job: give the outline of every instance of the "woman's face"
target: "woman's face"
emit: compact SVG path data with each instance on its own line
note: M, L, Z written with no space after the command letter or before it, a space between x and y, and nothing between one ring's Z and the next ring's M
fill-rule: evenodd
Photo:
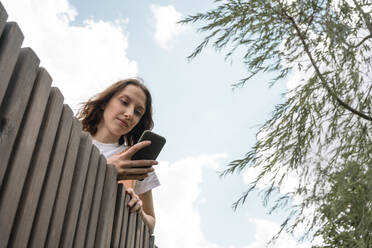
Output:
M103 117L101 121L98 126L97 134L105 136L107 140L116 141L121 137L119 136L129 133L138 123L145 112L146 104L146 95L140 87L133 85L127 85L123 90L113 96L107 104L104 110Z

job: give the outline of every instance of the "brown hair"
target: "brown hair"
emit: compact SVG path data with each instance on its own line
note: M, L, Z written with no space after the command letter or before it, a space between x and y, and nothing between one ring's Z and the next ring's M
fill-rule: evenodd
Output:
M98 125L103 117L103 113L105 108L107 104L111 99L114 95L122 91L126 86L130 85L134 85L140 87L143 91L146 96L146 106L145 112L141 118L139 122L130 132L125 135L122 135L119 140L119 144L123 144L124 142L128 145L133 145L138 142L138 140L143 132L143 131L152 129L154 124L152 117L152 100L150 92L147 88L140 80L135 78L121 80L113 84L106 89L102 92L93 97L86 102L81 104L82 106L77 114L77 118L82 122L83 130L89 132L92 136L96 134Z

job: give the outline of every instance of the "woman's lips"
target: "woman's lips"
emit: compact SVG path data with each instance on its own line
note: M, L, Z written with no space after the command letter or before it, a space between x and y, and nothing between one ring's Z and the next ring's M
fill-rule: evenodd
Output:
M119 120L121 125L125 127L128 127L129 126L127 122L123 120L119 119L117 120Z

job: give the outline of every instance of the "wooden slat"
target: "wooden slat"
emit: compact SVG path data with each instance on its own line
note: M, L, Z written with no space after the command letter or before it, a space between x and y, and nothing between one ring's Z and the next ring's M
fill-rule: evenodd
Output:
M128 204L130 200L130 198L129 194L125 194L124 204L123 209L124 207L123 211L122 224L120 242L120 246L118 247L125 247L126 243L128 226L129 224L129 209Z
M6 24L0 38L0 107L1 105L7 88L19 54L24 37L19 27L16 23L12 22Z
M27 174L26 180L22 194L22 199L18 208L16 217L12 233L12 243L13 247L26 247L30 233L38 201L40 197L41 191L54 141L57 132L58 126L62 111L63 105L63 96L57 88L52 88L45 113L44 114L43 121L39 133L36 146L32 158L29 170ZM50 83L52 80L48 73L44 70L43 70ZM46 90L43 94L49 94ZM37 94L38 99L41 95L41 94ZM19 185L19 181L14 183Z
M137 228L136 239L136 248L143 248L143 242L144 228L144 224L143 219L141 215L137 216L139 217L137 223L137 225L139 225Z
M129 215L127 232L126 237L126 242L125 247L132 248L134 248L135 240L136 223L137 217L138 214L134 212L130 212Z
M49 226L48 231L46 243L45 247L58 247L62 229L71 187L78 151L78 149L80 142L80 135L82 126L76 118L73 123L73 126L69 141L68 148L66 153L66 157L64 161L62 177L61 177L58 188L52 216Z
M149 230L146 224L144 226L144 245L143 247L145 248L149 248L149 241L150 235Z
M118 184L118 188L117 193L115 210L114 221L112 235L111 242L111 246L109 247L119 247L120 238L121 234L121 230L123 218L123 213L125 208L124 203L125 205L124 199L125 201L125 189L123 185L124 184Z
M98 172L96 177L94 191L92 206L90 214L89 219L86 237L85 243L85 247L93 247L94 245L95 237L96 233L99 214L100 204L102 197L102 195L104 183L106 171L106 161L105 157L102 155L100 156Z
M145 227L146 225L144 221L142 222L142 226L141 241L141 248L145 247L145 239L144 241L145 237L145 230L146 232Z
M153 248L155 247L154 240L155 242L155 238L152 234L150 237L149 244L150 242L150 246L148 247Z
M98 169L100 152L95 146L92 146L92 151L89 163L88 172L84 189L83 197L82 201L75 234L74 243L73 247L84 247L86 232L91 208L94 190L95 181Z
M1 34L4 27L7 19L8 17L8 15L6 11L1 2L0 3L0 34Z
M8 89L6 93L5 100L0 109L0 156L1 160L0 169L0 191L3 187L3 181L6 170L7 169L10 156L18 131L20 125L31 93L38 70L39 60L35 53L30 48L24 48L21 52L16 64ZM38 125L32 125L32 128L38 129ZM0 222L4 225L7 225L7 223ZM26 133L30 133L28 129ZM28 142L34 142L34 140L30 141ZM34 120L40 122L39 120Z
M135 233L134 237L135 241L135 245L134 246L135 248L139 248L140 247L140 243L141 229L141 224L142 220L141 215L138 214L136 221Z
M103 191L98 223L96 236L95 243L94 247L110 247L110 241L112 233L113 220L114 216L115 204L117 189L117 172L116 168L112 165L107 165L107 169L105 179L104 187Z
M63 228L60 243L60 247L72 247L79 213L81 204L82 196L86 179L88 168L89 160L92 149L92 142L89 134L84 132L81 135L81 140L73 178L67 209L64 220Z
M60 123L58 129L49 164L46 177L44 183L33 225L31 234L31 238L28 245L30 247L44 247L44 245L51 216L60 177L62 172L63 164L71 131L73 119L73 113L68 105L64 105Z
M36 80L35 89L31 98L24 118L22 122L22 127L15 142L13 153L13 157L9 161L8 167L1 191L0 208L0 223L2 223L0 229L0 238L2 244L6 244L8 240L15 216L21 195L23 187L32 156L37 136L48 97L48 93L50 85L47 78L40 76L38 80ZM35 79L34 75L30 72L25 71L24 74L29 74L31 78ZM29 70L36 70L32 66ZM6 146L2 142L1 147ZM34 85L33 81L28 84ZM11 116L10 112L7 116ZM40 97L37 95L40 93Z
M137 244L136 242L136 247L141 248L143 248L143 244L144 228L144 223L143 219L141 215L139 215L140 219L139 235L138 235L139 237L137 238L138 242Z

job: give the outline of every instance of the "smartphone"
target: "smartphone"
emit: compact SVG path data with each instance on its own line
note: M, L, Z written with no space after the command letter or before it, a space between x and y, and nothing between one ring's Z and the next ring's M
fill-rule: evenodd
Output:
M145 147L138 151L132 156L132 160L156 160L163 147L166 142L165 138L149 130L145 130L142 134L138 142L149 140L152 142L149 146Z

